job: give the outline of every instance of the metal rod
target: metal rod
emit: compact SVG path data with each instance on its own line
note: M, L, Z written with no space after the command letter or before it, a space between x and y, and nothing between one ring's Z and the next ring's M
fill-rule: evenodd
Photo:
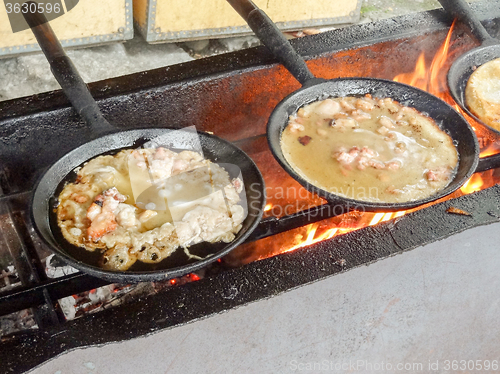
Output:
M12 257L15 262L15 267L18 273L22 283L26 287L31 288L47 278L45 271L35 248L26 225L26 216L20 211L15 212L12 206L13 200L7 200L3 205L2 210L6 211L5 213L9 220L12 228L9 241L12 240L12 243L17 243L17 245L7 245ZM59 324L60 311L55 307L54 302L44 290L40 296L39 302L29 305L33 310L33 314L36 322L39 327L45 327ZM5 310L1 308L1 314L9 310L9 303L4 303ZM17 309L16 311L23 309Z
M438 0L445 10L451 15L467 25L474 36L482 43L486 42L495 44L499 42L495 38L491 37L472 10L468 4L465 0Z
M475 172L481 172L500 167L500 153L482 158L479 159L479 162Z
M51 67L52 73L62 88L65 94L78 113L85 121L91 130L92 137L96 137L105 133L111 132L116 130L103 116L97 104L91 94L88 88L70 59L65 53L58 39L43 13L28 13L23 14L37 40Z
M240 14L259 39L298 81L303 85L314 79L314 75L310 71L302 57L297 53L283 34L265 12L260 9L250 0L227 0L230 5Z

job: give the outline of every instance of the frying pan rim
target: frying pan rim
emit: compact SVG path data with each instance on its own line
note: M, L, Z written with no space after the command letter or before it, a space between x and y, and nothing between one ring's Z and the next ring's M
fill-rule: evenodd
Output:
M261 221L266 203L265 182L261 172L251 157L245 152L232 143L213 134L197 130L197 133L205 137L213 139L238 152L246 158L252 168L257 172L256 177L263 187L259 190L261 197L261 204L257 208L257 215L252 216L253 221L247 229L239 238L228 243L219 251L203 259L190 264L169 269L163 269L143 271L112 271L103 269L76 259L59 246L56 246L46 238L39 225L34 213L35 207L35 199L42 183L49 176L51 170L71 155L82 153L82 147L88 148L95 142L101 141L107 137L115 137L121 134L157 131L161 132L165 131L180 130L179 128L156 127L152 128L134 128L108 133L81 144L60 157L45 169L35 184L29 205L29 215L33 226L37 234L47 246L51 252L63 258L65 262L86 274L110 281L117 282L133 282L166 280L183 275L199 269L213 262L227 254L247 239ZM52 195L64 178L55 185L51 185ZM126 148L126 145L119 148L108 149L109 152ZM90 157L87 161L104 153L102 152ZM71 170L82 164L73 164ZM49 222L49 216L43 217ZM137 136L135 140L139 140L141 136ZM49 232L53 235L49 224ZM58 241L53 237L55 243Z
M498 135L500 135L500 130L493 127L487 124L475 115L467 106L465 100L465 88L470 77L476 69L485 64L496 59L500 59L500 55L492 60L485 61L474 69L468 64L464 64L463 61L467 59L471 56L485 49L495 48L500 49L500 41L494 44L484 43L481 45L471 49L458 57L452 64L447 73L447 82L450 93L454 100L466 113L480 124L486 127ZM451 82L454 75L456 77L459 72L460 80L466 81L465 85L458 84L453 86ZM473 70L469 74L469 71L458 67L462 67L465 65ZM456 91L460 87L461 95ZM466 79L462 78L466 75Z
M366 77L347 77L327 80L308 85L307 83L302 87L292 92L279 102L275 107L269 118L267 126L267 134L268 144L274 157L287 173L309 191L315 193L331 204L338 204L348 208L351 207L361 207L365 211L396 211L410 209L431 202L435 201L448 195L459 189L474 173L478 165L479 159L479 144L476 136L471 126L463 116L444 101L426 91L403 83L385 79ZM423 199L409 201L398 203L391 203L369 202L344 197L327 191L312 184L299 175L284 158L283 154L279 145L275 147L271 139L271 135L273 123L278 120L273 120L279 111L290 107L289 101L308 90L317 90L319 86L342 81L373 81L384 84L400 86L410 91L414 91L428 97L446 107L457 114L465 125L463 132L470 136L470 140L473 142L474 154L474 161L464 177L462 177L463 182L452 188L450 187L456 179L455 178L444 188L437 193ZM281 135L286 126L279 127L279 139L281 142ZM295 110L295 111L313 101L307 102L302 102ZM455 147L460 158L461 155L456 146ZM329 95L324 98L330 97L334 97L334 95ZM320 100L319 98L314 101Z

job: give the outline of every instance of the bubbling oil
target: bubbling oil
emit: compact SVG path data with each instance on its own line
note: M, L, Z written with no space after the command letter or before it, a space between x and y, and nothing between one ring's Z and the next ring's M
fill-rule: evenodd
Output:
M376 99L369 96L360 97L331 98L306 105L294 115L290 116L289 123L282 133L281 144L285 158L296 172L310 183L329 192L345 197L361 201L394 203L418 200L431 196L447 186L455 175L458 163L458 153L450 136L440 129L432 119L412 108L405 107L391 99Z

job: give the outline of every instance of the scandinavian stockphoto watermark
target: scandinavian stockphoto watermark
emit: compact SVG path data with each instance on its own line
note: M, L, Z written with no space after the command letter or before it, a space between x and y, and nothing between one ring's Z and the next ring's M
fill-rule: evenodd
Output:
M359 201L378 201L379 191L378 187L359 187L355 188L349 187L345 189L331 189L332 194L338 195L340 203L336 204L324 204L321 210L315 209L304 211L305 202L311 201L311 193L302 187L267 186L265 190L266 199L285 203L270 204L267 212L270 216L281 217L301 212L308 220L313 220L320 215L332 217L342 215L352 211L365 212L365 208L363 204L353 203L347 199ZM249 188L250 191L260 198L262 193L260 189L260 185L255 185L251 184ZM257 203L257 201L250 203L250 208L258 208L251 205Z
M382 361L376 362L372 362L365 360L351 360L343 362L338 362L327 360L303 362L296 360L292 360L290 363L290 369L293 371L311 371L315 372L320 371L337 371L354 372L358 371L365 372L382 372L390 370L417 372L424 372L424 363L391 363Z
M434 359L423 362L394 362L359 360L337 361L325 360L316 361L306 361L292 360L289 364L289 369L293 371L302 372L349 372L347 373L360 372L367 373L386 372L431 373L445 371L465 371L486 372L497 371L500 367L499 360L444 360Z

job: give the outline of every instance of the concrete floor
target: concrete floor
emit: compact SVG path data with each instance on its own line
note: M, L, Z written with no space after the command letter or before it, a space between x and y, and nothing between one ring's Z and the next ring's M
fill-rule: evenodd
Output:
M438 242L295 289L267 300L262 300L216 316L133 340L72 351L33 370L31 374L108 374L239 373L359 373L499 373L491 368L499 365L500 288L498 243L500 239L500 222L472 229ZM478 359L481 365L489 365L489 370L459 370L462 360L472 368L479 368ZM480 247L476 240L482 238Z

